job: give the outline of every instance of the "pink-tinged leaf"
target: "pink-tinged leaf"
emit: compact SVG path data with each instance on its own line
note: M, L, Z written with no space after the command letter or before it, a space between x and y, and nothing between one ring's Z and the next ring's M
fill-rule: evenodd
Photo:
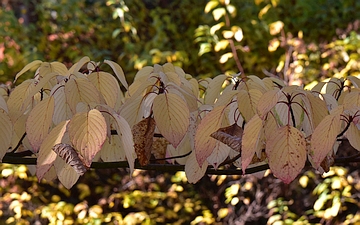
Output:
M352 122L349 127L346 133L346 136L349 141L349 142L351 145L353 147L359 151L360 151L360 131L356 125Z
M52 149L53 146L61 142L62 139L66 130L67 125L69 121L63 121L60 123L50 131L50 132L45 138L40 147L40 148L37 160L36 172L36 176L37 176L40 181L43 177L52 166L55 160L57 155L56 154Z
M38 60L34 60L36 61L31 62L24 67L21 71L16 74L14 82L15 83L18 78L23 74L31 69L35 67L39 67L41 65L42 61Z
M187 105L185 101L181 97L177 95L172 93L166 94L161 94L157 96L154 100L153 105L153 112L156 125L162 135L175 147L177 147L183 138L188 129L189 125L190 113Z
M216 170L220 164L225 161L225 160L228 156L231 148L225 144L224 144L221 142L217 142L215 147L211 155L207 158L207 162L212 165Z
M112 109L108 106L104 105L106 106L102 106L108 113L112 115L112 118L116 119L115 120L115 126L118 136L120 137L122 148L125 152L125 155L129 165L131 175L133 173L135 164L135 160L137 156L134 149L134 144L132 132L130 126L126 120ZM119 152L122 149L118 149ZM118 153L121 155L124 153Z
M59 180L67 189L69 189L76 183L80 176L73 168L62 159L59 157L57 157L54 163L55 170Z
M266 145L266 154L268 158L269 167L276 177L277 177L287 184L294 180L301 171L305 165L306 159L306 147L305 138L302 132L290 125L285 126L281 127L275 132L273 134L267 142Z
M207 87L205 94L205 104L214 104L216 99L217 99L220 94L224 81L229 77L225 75L219 75L217 76L211 80Z
M196 158L199 165L202 165L207 158L211 155L213 151L216 146L217 140L211 137L211 134L218 130L221 126L226 106L220 106L216 107L203 118L199 125L195 135L195 148Z
M271 90L263 94L258 103L257 107L257 111L260 117L260 118L264 119L268 112L270 112L275 106L278 102L281 92L280 90Z
M115 73L115 74L123 86L128 90L128 84L126 80L125 75L121 67L116 63L112 61L108 60L104 60L104 63L108 64L113 70Z
M65 85L65 89L66 101L69 106L71 110L75 115L76 111L76 107L79 102L83 102L88 104L93 103L97 103L98 105L101 101L100 100L100 95L96 88L88 79L84 78L80 78L74 79L72 78L68 80L68 81Z
M241 163L243 172L245 173L245 170L251 162L256 152L258 152L262 150L263 144L263 126L263 122L258 115L256 115L245 125L242 140L242 145L241 150L242 148Z
M99 152L106 138L107 127L105 119L99 111L95 109L91 109L88 113L81 113L75 114L68 124L68 129L71 142L73 146L79 153L83 158L85 166L90 167L93 159L95 155Z
M337 110L338 112L327 115L319 124L315 129L311 137L311 141L310 154L311 160L315 169L319 168L321 163L329 152L333 149L333 146L336 140L337 136L340 132L341 127L341 123L340 119L341 111Z
M189 156L186 162L185 167L185 173L189 183L195 183L197 182L205 175L208 165L207 161L204 161L199 167L198 161L194 152L192 152Z
M260 99L262 95L262 92L256 89L252 89L248 91L242 90L240 90L237 96L238 108L241 114L245 121L248 121L255 115L257 106Z
M12 137L13 131L13 125L11 122L10 118L7 113L2 110L0 110L0 144L1 142L0 149L0 163L9 148L11 144Z
M33 110L30 113L28 118L26 122L26 131L28 139L31 145L34 152L38 152L42 142L48 133L50 128L52 124L52 118L54 110L54 99L51 95L50 97L46 98L35 106Z
M120 87L115 77L108 73L104 72L95 72L88 75L88 77L89 81L93 83L97 89L102 95L107 105L108 105L113 108L114 108L120 93Z

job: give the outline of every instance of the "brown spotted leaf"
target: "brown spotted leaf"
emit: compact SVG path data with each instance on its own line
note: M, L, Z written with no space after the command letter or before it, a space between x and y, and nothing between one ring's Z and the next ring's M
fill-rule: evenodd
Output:
M133 126L132 131L134 142L134 146L136 154L140 164L144 166L148 164L151 156L151 150L153 142L153 138L155 129L155 120L151 117L147 117L138 123Z
M87 169L80 158L77 152L71 145L62 143L60 143L53 146L53 151L69 165L81 176L82 175L87 171Z

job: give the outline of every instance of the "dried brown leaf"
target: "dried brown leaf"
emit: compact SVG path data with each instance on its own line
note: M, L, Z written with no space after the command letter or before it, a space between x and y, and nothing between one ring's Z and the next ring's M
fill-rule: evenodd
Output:
M167 147L170 143L165 138L159 137L154 137L152 147L151 154L153 154L156 160L157 159L161 159L165 158L166 154L166 151ZM157 163L164 164L165 162L165 160L157 160Z
M84 164L80 158L77 152L71 145L62 143L60 143L53 146L53 151L76 171L80 176L84 174L87 170L86 166Z
M138 123L133 126L132 130L134 142L134 146L136 154L140 164L143 166L148 165L150 160L151 154L151 150L153 142L153 138L155 129L155 120L151 117L147 117Z
M221 128L219 129L215 132L210 135L212 137L218 140L232 148L234 150L240 152L241 148L241 143L242 139L243 129L240 127L235 123L233 125L226 127Z

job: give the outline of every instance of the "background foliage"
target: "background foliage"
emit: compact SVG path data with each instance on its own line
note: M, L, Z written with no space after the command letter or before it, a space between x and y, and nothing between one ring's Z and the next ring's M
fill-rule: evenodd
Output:
M103 1L81 0L44 1L38 0L18 1L1 1L0 16L0 82L12 81L15 75L28 63L36 59L47 61L75 62L86 54L93 60L109 59L119 62L130 80L136 71L146 65L169 62L181 67L188 73L198 77L215 76L221 73L238 73L242 66L244 73L262 76L278 76L292 84L308 83L335 75L339 77L359 74L360 60L360 19L358 15L360 2L355 0L333 1L244 0L231 2L224 0L201 1L179 0L134 1L114 0ZM37 183L23 166L11 166L2 164L0 214L2 220L10 224L55 221L49 219L75 221L79 224L106 222L116 224L126 220L147 223L199 223L232 222L251 223L255 222L272 224L281 221L285 223L317 223L336 222L352 223L359 222L359 173L356 164L349 168L335 168L324 179L311 172L305 173L289 186L280 183L270 175L259 182L255 177L215 177L205 178L196 185L188 185L181 173L164 175L153 173L142 173L138 180L130 180L124 171L95 171L86 174L74 189L67 191L56 183ZM71 214L66 214L67 209L73 209ZM88 183L99 179L97 184Z

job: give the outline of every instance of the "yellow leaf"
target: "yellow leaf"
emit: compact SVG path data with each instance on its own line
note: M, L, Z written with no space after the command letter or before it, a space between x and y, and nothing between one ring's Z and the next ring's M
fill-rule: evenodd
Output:
M279 33L280 33L284 26L284 23L281 21L278 21L274 22L270 24L269 25L269 30L271 35L275 35Z
M155 120L151 117L147 117L132 127L132 131L134 142L134 146L136 154L140 164L143 166L149 164L151 155L151 150L153 142L154 135L155 129Z
M81 113L75 114L68 124L68 129L71 142L73 146L80 154L84 160L85 166L90 167L92 161L94 157L100 150L106 138L107 128L105 119L99 111L95 109L91 109L88 113Z
M229 59L233 57L233 53L231 52L227 52L229 53L226 53L222 55L221 56L219 60L220 63L222 64L226 63Z
M54 163L54 165L58 178L63 185L68 189L69 189L76 183L80 176L69 164L65 163L65 161L59 157L57 157Z
M115 74L121 83L126 89L127 91L128 89L128 84L126 80L125 75L121 67L116 63L112 61L108 60L104 60L104 63L108 64L113 70L115 73Z
M175 147L177 147L183 138L189 126L190 113L187 105L185 101L179 96L175 94L171 93L166 94L161 94L155 97L153 104L153 112L156 125L162 135Z
M15 83L18 78L23 74L34 67L41 66L39 65L43 62L40 60L36 60L26 65L21 71L16 74L14 82Z
M205 161L199 166L197 158L195 152L192 152L188 158L187 159L185 166L185 173L189 183L195 183L198 181L205 175L208 165L207 161L203 160Z
M57 155L56 154L52 149L53 146L61 142L62 139L66 130L67 125L69 121L63 121L60 123L50 131L50 132L45 138L40 147L38 156L37 161L36 171L36 175L40 181L42 179L44 175L52 166L55 160Z
M326 116L329 114L328 111L327 107L325 102L318 97L314 96L312 93L308 92L307 93L307 97L309 101L310 105L311 108L309 113L312 118L313 126L316 127L317 127L322 120Z
M54 99L52 96L45 99L36 105L30 113L28 118L26 122L26 131L28 139L32 147L34 152L38 152L42 142L48 133L50 128L52 124L52 118L54 110Z
M225 75L219 75L217 76L211 80L207 87L205 94L205 104L213 104L216 100L220 94L223 84L228 77Z
M74 74L80 70L86 63L90 62L90 58L88 56L84 56L84 57L80 59L81 60L77 62L69 69L67 74L65 75L69 75Z
M126 159L125 150L124 150L122 142L119 135L111 135L110 138L105 141L100 152L100 156L101 158L104 162L108 162L125 161Z
M266 145L266 153L268 160L269 166L274 175L286 183L289 183L296 178L296 177L301 171L305 165L306 159L306 146L305 139L302 132L290 125L285 126L281 127L275 132L273 134L267 142Z
M351 81L351 83L355 86L353 87L360 88L360 79L355 76L347 76L347 78L346 79Z
M243 135L242 139L241 154L241 163L243 172L245 173L245 170L251 162L255 153L261 151L263 147L263 126L262 122L263 122L258 115L255 115L245 126Z
M259 100L257 107L257 111L260 117L260 118L264 119L268 112L270 112L275 106L277 104L281 94L281 91L279 90L270 90L262 95L262 96Z
M215 20L216 21L217 21L223 16L226 14L226 9L224 8L218 8L214 9L212 13Z
M3 96L0 96L0 109L1 109L7 113L8 113L8 107L6 102Z
M13 131L13 125L7 113L2 110L0 110L0 144L1 142L0 149L0 161L1 163L2 159L6 153L9 148L11 144Z
M341 127L341 123L340 118L341 112L339 109L338 112L328 115L323 119L315 129L311 137L311 141L310 154L312 164L315 169L318 169L321 163L329 152L333 149L333 146L336 140L337 136L340 132Z
M66 101L69 106L71 110L75 115L76 111L76 107L79 102L83 102L88 104L92 103L96 103L99 104L100 102L100 97L99 93L96 88L88 79L84 78L80 78L74 79L73 78L68 80L68 81L65 85L65 89Z
M214 0L212 0L208 2L205 7L204 12L207 13L208 13L212 10L218 6L219 2L220 1Z
M248 92L244 90L240 90L237 96L238 108L241 114L245 121L249 121L256 113L256 109L259 101L260 100L262 95L261 91L260 91L256 89L250 89Z
M349 141L349 142L351 145L353 147L359 151L360 151L360 131L356 125L352 122L351 123L346 133L346 136Z
M351 91L350 93L345 96L344 101L344 108L346 109L350 109L354 107L360 107L360 92L356 91Z
M119 114L129 123L130 127L131 127L141 120L143 118L144 114L143 110L142 112L142 108L143 96L141 95L134 95L126 101L125 102L120 108L119 110Z
M97 89L102 95L103 96L106 103L108 105L113 108L115 107L120 91L120 87L115 77L108 73L104 72L95 72L88 75L88 77L89 81L93 83Z
M213 132L217 131L221 126L226 106L220 106L216 107L203 118L198 127L196 131L195 138L195 147L196 157L198 164L202 165L207 158L207 157L211 155L216 145L217 140L210 136Z

